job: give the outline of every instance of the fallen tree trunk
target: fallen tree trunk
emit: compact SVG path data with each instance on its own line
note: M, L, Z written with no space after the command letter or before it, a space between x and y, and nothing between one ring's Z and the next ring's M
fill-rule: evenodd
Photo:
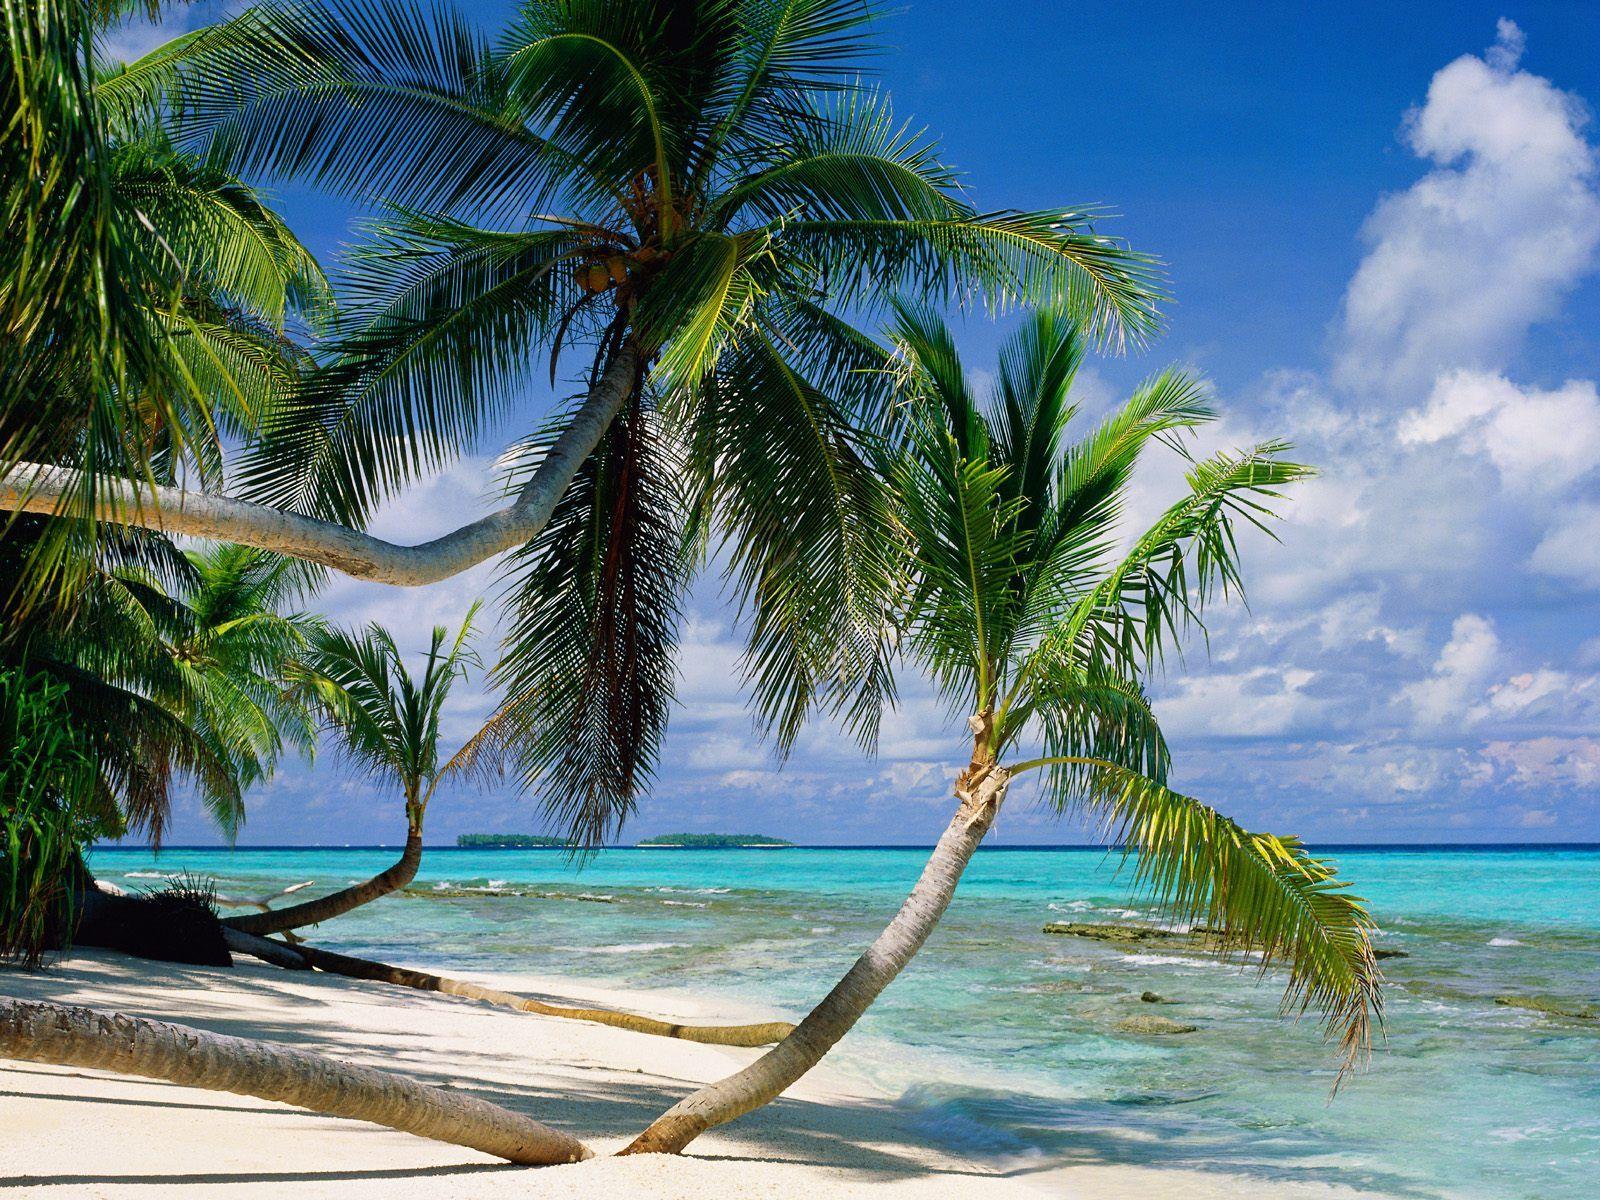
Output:
M462 997L546 1016L582 1020L647 1034L720 1045L759 1047L782 1041L795 1027L788 1022L771 1022L745 1025L715 1026L682 1025L608 1009L555 1006L512 993L467 982L327 951L302 944L291 947L265 939L267 945L298 955L318 969L351 977Z
M224 926L223 935L227 947L232 953L249 955L285 969L294 970L312 970L311 964L295 947Z
M0 1058L91 1068L277 1101L325 1114L366 1121L438 1141L464 1146L519 1164L540 1165L576 1162L593 1156L580 1141L515 1112L456 1091L421 1084L392 1073L343 1063L329 1057L277 1044L210 1033L188 1027L79 1007L6 999L0 1001Z

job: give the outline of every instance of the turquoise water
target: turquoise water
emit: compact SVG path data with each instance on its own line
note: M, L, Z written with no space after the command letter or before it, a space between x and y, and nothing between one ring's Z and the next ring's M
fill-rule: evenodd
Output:
M995 1159L1062 1158L1246 1171L1267 1179L1320 1179L1408 1197L1574 1200L1600 1192L1600 1021L1554 1017L1494 1003L1504 994L1550 996L1566 1007L1600 1006L1600 849L1342 850L1336 856L1384 924L1381 946L1407 953L1388 961L1387 1035L1366 1071L1329 1102L1334 1063L1312 1022L1279 1019L1280 979L1172 951L1136 953L1040 932L1047 920L1152 920L1099 850L980 850L947 917L924 951L830 1061L893 1093L927 1138ZM423 967L514 971L734 997L802 1015L892 914L927 856L917 849L607 850L579 870L551 851L430 849L416 888L325 926L316 940L328 947ZM372 874L394 858L394 850L228 850L167 848L157 859L144 850L98 849L91 864L101 877L133 888L182 870L215 875L223 893L260 894L307 878L329 887ZM1161 1040L1120 1035L1114 1024L1141 1011L1198 1024L1200 1032ZM429 894L444 885L483 889L463 898ZM1157 1007L1137 999L1147 989L1179 1002Z

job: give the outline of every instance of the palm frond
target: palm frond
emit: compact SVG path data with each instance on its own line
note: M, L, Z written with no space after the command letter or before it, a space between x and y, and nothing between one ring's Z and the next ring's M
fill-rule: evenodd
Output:
M992 422L994 437L989 458L1010 468L1007 494L1026 500L1022 519L1035 530L1045 523L1056 467L1061 458L1062 440L1078 408L1070 399L1070 390L1085 351L1077 324L1057 308L1035 309L1001 351Z
M893 303L896 319L891 333L903 362L902 394L925 404L932 404L942 413L943 425L954 440L956 452L963 460L974 461L988 457L989 425L970 388L967 373L950 327L930 305L898 298Z
M1135 671L1175 646L1186 630L1200 623L1201 611L1216 597L1243 594L1235 522L1242 520L1271 536L1272 503L1282 498L1282 488L1313 473L1309 468L1281 458L1289 449L1287 442L1267 442L1237 454L1220 453L1195 465L1188 475L1189 496L1170 507L1096 586L1080 596L1034 652L1043 659L1083 662L1116 660Z
M675 691L678 624L688 565L681 546L682 502L677 483L683 471L650 408L634 402L580 471L543 533L518 552L510 569L511 618L504 654L494 673L503 701L462 767L511 769L525 786L540 793L548 820L578 848L601 846L621 828L653 773ZM541 440L525 447L512 477L536 464L544 445Z
M393 0L349 0L341 3L260 3L186 47L175 94L179 129L187 142L201 144L230 169L251 178L301 178L333 191L446 210L467 203L482 212L536 195L547 200L574 165L530 130L516 112L485 41L464 15L443 2L422 7Z
M1016 598L1009 584L1027 540L1017 526L1022 502L1003 498L1008 468L962 457L955 437L925 413L916 417L911 452L900 459L894 473L912 549L916 582L910 605L912 642L948 697L969 712L981 712L998 700L999 675L1009 651L1005 633L1013 626Z
M334 344L331 362L309 377L265 438L242 457L239 469L242 492L252 499L324 518L361 523L384 497L469 450L485 426L503 412L538 368L537 346L548 335L573 284L564 266L586 239L567 229L495 234L437 216L398 213L359 260L367 281L356 297L366 322Z
M1350 894L1330 862L1312 857L1296 839L1246 831L1212 808L1112 762L1084 761L1071 789L1054 791L1053 800L1063 808L1078 807L1103 822L1107 837L1137 856L1134 884L1181 921L1205 924L1229 951L1257 951L1264 967L1283 962L1289 973L1283 1004L1286 1011L1320 1010L1327 1034L1338 1039L1341 1055L1339 1081L1370 1049L1372 1025L1382 1019L1381 978L1370 941L1374 925L1363 900Z
M314 257L294 236L281 217L265 205L251 188L210 162L175 152L161 135L149 132L119 145L112 156L112 187L118 203L136 211L183 273L185 291L196 295L218 293L251 310L281 332L287 312L293 307L315 327L323 324L333 307L333 290Z
M1022 702L998 715L997 751L1013 743L1037 719L1046 759L1063 761L1089 758L1110 762L1164 786L1170 765L1170 750L1148 698L1139 684L1115 672L1099 669L1084 671L1043 670L1031 683ZM1069 794L1077 777L1067 765L1052 766L1050 794Z
M761 727L773 734L779 753L788 752L807 715L818 709L833 713L868 747L875 742L877 712L894 695L889 666L892 633L886 616L898 586L897 547L885 487L872 461L868 440L850 414L802 373L809 362L788 353L763 331L746 335L725 359L695 416L694 467L725 535L727 574L743 604L739 621L746 637L744 667Z
M764 147L767 166L740 177L716 199L711 213L718 223L745 220L779 224L793 217L832 221L940 221L965 215L968 209L955 193L956 174L939 160L936 144L921 131L895 119L887 98L876 92L852 89L807 100L786 112L774 136L777 144Z
M708 108L721 113L701 145L693 175L702 181L719 163L730 143L734 151L771 137L773 120L786 124L796 98L856 88L862 62L873 50L873 41L862 32L873 16L863 0L746 0L738 6L739 37L733 38L731 60L722 75L722 92Z
M1027 304L1062 305L1097 340L1116 347L1141 344L1160 329L1158 303L1163 297L1159 264L1150 256L1130 249L1118 240L1093 232L1094 209L978 213L970 211L942 219L795 219L783 225L783 240L819 266L841 303L861 304L889 292L918 292L932 299L982 303L999 312Z

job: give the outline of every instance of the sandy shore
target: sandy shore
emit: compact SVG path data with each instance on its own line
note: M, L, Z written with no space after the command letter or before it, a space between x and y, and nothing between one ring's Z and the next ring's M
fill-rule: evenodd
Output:
M907 1128L891 1097L871 1095L823 1069L772 1106L698 1140L687 1157L604 1158L695 1085L721 1076L756 1053L641 1035L591 1024L533 1016L435 995L242 963L232 971L173 966L87 953L35 975L0 969L0 993L112 1009L231 1034L276 1040L473 1092L580 1136L603 1157L573 1166L523 1170L476 1153L361 1123L312 1114L265 1101L80 1070L0 1061L0 1190L7 1196L130 1200L181 1195L229 1200L333 1197L402 1200L541 1197L598 1200L632 1197L828 1200L854 1196L1037 1200L1041 1195L1119 1200L1157 1196L1354 1200L1349 1189L1263 1182L1246 1177L1085 1161L1064 1165L1035 1160L994 1166L943 1154ZM793 1015L718 1009L671 994L613 991L517 976L472 977L548 999L604 1004L685 1022L741 1021Z

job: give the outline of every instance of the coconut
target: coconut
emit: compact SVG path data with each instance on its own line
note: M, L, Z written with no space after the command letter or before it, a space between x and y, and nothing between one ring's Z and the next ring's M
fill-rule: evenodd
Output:
M619 285L627 281L627 263L624 257L617 255L606 260L606 268L610 282Z

